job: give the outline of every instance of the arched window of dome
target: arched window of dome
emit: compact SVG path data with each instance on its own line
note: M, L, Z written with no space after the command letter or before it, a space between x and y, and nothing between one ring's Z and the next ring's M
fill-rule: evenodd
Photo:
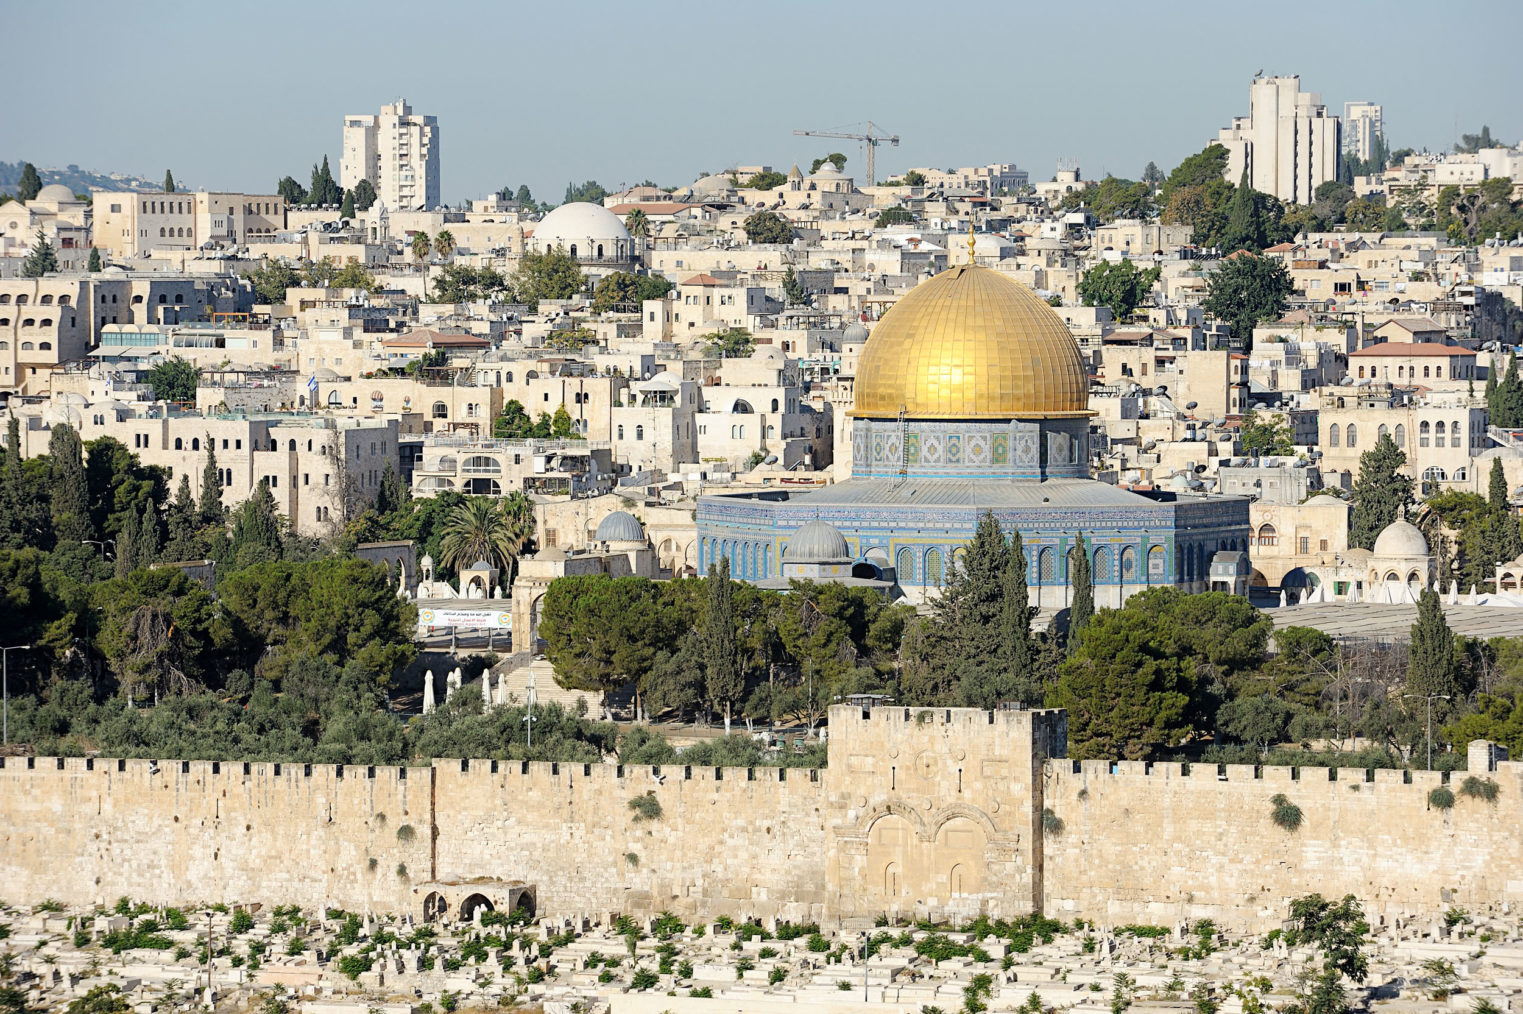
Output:
M1054 553L1050 547L1043 547L1038 554L1038 579L1040 583L1049 583L1055 580L1056 576L1055 572Z
M1150 584L1156 578L1162 580L1166 575L1166 557L1164 547L1160 545L1153 545L1147 550L1147 579Z
M1259 528L1257 535L1257 544L1260 546L1266 546L1271 547L1277 545L1277 531L1273 525L1266 523Z
M1340 445L1340 436L1341 430L1338 424L1334 423L1330 426L1328 439L1330 448L1338 448Z
M1459 420L1454 420L1450 428L1451 438L1451 447L1461 447L1461 425Z
M943 580L943 557L941 551L933 548L927 551L925 559L925 569L926 583L933 586L940 587Z
M1134 547L1127 546L1122 549L1120 556L1120 575L1123 583L1133 583L1137 577L1136 551Z
M1346 428L1346 446L1351 449L1357 448L1357 426L1353 423L1349 423Z
M1113 582L1112 569L1112 556L1110 548L1106 546L1100 546L1094 552L1093 556L1092 579L1095 584L1108 584Z
M900 584L909 584L915 582L915 553L905 546L898 551L896 561L896 575Z

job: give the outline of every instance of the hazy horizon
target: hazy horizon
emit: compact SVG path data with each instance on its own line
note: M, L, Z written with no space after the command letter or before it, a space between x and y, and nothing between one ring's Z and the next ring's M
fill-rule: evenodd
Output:
M1295 74L1339 116L1346 101L1380 102L1391 147L1442 150L1486 123L1503 142L1517 143L1523 124L1507 51L1523 26L1523 9L1459 0L1443 11L1405 0L1329 7L1341 19L1327 26L1292 25L1234 5L1090 4L1083 24L1068 16L1073 9L977 2L949 15L904 2L813 4L787 0L744 14L683 1L632 9L599 0L577 6L579 24L565 24L565 7L460 2L421 8L389 2L315 5L276 0L251 8L148 1L129 7L94 0L70 6L68 46L17 47L12 81L45 81L8 108L0 134L0 160L160 177L169 168L183 186L266 193L287 173L306 185L312 165L327 155L337 177L342 118L405 97L415 111L440 119L443 200L451 204L526 182L539 200L560 201L567 182L595 179L611 190L649 178L668 187L742 163L789 167L838 149L859 180L866 173L859 143L793 136L793 129L860 131L870 119L902 144L878 148L878 176L885 179L914 165L949 167L1013 161L1038 181L1052 177L1058 157L1077 160L1086 177L1139 176L1150 159L1166 172L1247 109L1252 74ZM14 38L44 39L57 32L59 5L23 0L8 8ZM1467 25L1465 49L1423 50Z

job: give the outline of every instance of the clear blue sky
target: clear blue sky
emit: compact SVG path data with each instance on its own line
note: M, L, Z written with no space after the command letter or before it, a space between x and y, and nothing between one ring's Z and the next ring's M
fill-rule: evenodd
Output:
M1150 159L1166 171L1246 108L1253 72L1296 74L1338 114L1347 99L1382 102L1392 146L1442 148L1484 123L1508 143L1523 135L1523 99L1511 50L1523 34L1523 5L1507 0L1347 2L1305 7L1235 2L1065 3L785 0L740 4L713 2L353 2L94 0L13 0L5 5L12 88L0 116L0 160L138 173L156 180L168 166L184 184L265 193L287 172L306 183L312 163L328 153L336 177L342 118L405 96L417 112L437 115L441 125L443 198L451 204L508 184L528 183L538 198L560 201L567 180L597 179L610 189L648 177L668 186L739 163L785 167L839 147L862 174L860 146L792 136L793 128L858 130L869 118L903 138L900 148L879 148L880 178L912 166L1015 162L1038 179L1050 179L1058 156L1078 158L1086 175L1137 176Z

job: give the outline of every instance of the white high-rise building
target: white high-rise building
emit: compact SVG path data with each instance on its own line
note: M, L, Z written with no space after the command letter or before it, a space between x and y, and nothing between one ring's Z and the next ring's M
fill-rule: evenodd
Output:
M1229 182L1238 183L1246 165L1253 189L1273 195L1287 203L1310 204L1318 185L1338 178L1341 144L1340 119L1329 115L1318 94L1300 92L1298 76L1255 77L1250 90L1250 116L1235 117L1231 126L1220 131L1215 141L1228 149L1229 159L1225 175Z
M340 185L349 190L362 179L369 179L388 210L417 210L437 207L440 203L440 136L436 117L414 115L405 100L399 99L395 104L381 106L380 115L353 115L344 117Z
M1383 134L1381 105L1360 101L1345 103L1343 119L1343 154L1364 160L1373 157L1376 136Z

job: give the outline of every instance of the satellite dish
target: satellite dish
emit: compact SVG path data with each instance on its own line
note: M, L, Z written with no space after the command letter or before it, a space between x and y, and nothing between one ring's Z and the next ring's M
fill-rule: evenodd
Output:
M777 455L769 455L764 458L762 463L769 465L777 463L778 459Z
M1155 393L1159 396L1166 396L1168 393L1168 386L1158 386Z
M1185 408L1188 410L1195 410L1198 406L1198 401L1191 401L1185 404Z
M1219 418L1212 420L1211 425L1215 427L1220 427L1224 426L1226 422L1226 418Z

